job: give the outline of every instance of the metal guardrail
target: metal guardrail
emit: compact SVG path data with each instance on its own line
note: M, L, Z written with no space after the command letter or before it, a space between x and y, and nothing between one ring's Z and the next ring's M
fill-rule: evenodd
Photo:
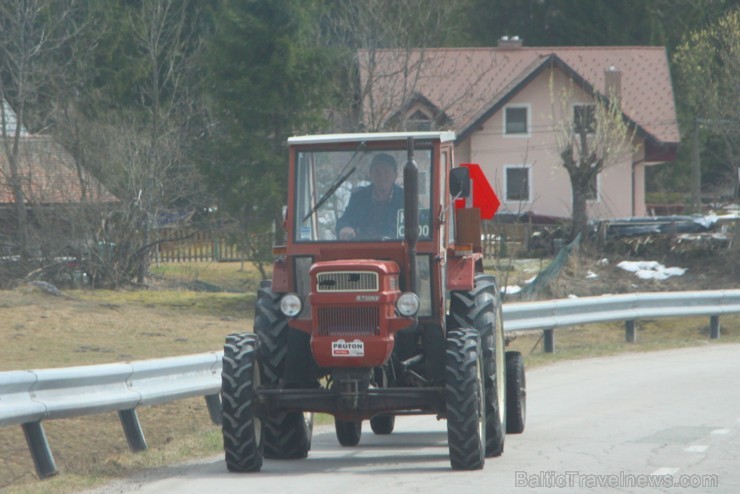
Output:
M626 341L636 342L635 320L647 318L686 317L710 316L710 338L717 339L720 334L719 316L725 314L740 313L740 290L717 290L711 291L663 292L612 295L504 304L503 311L506 331L544 330L545 352L554 352L554 329L583 324L619 321L625 321Z
M164 403L188 397L205 396L212 422L221 424L219 391L222 352L210 353L132 362L54 369L0 372L0 427L21 424L39 476L43 478L56 474L57 470L42 424L43 420L54 419L115 411L119 414L129 446L134 452L147 448L135 407ZM573 325L625 320L627 342L635 342L635 320L643 318L710 316L710 337L716 339L720 336L719 316L725 314L740 313L740 290L642 293L504 304L503 310L506 332L544 330L545 351L554 352L554 330Z
M214 352L186 356L131 362L52 369L0 372L0 427L21 424L39 477L45 478L58 473L42 424L43 420L56 419L117 411L130 449L134 451L146 450L147 446L136 412L138 406L165 403L188 397L205 396L211 420L217 424L221 423L219 390L221 385L221 353Z

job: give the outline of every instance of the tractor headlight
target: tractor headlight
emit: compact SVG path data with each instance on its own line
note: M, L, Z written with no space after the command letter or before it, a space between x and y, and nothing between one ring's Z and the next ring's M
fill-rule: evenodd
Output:
M399 313L400 314L405 317L412 317L416 315L420 307L420 299L415 293L411 292L405 292L401 294L396 303L396 307Z
M284 295L281 300L280 305L280 309L282 313L288 317L295 317L301 312L302 308L302 303L300 298L298 295L291 293Z

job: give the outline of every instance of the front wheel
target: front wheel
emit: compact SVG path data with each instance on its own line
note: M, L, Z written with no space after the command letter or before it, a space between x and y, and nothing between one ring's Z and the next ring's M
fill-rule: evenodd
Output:
M449 454L452 468L458 470L468 470L481 469L485 462L486 426L486 412L484 370L485 366L478 331L468 328L451 330L447 335L445 391Z
M475 285L472 291L457 291L451 293L449 327L453 329L458 328L474 328L480 336L484 363L486 405L486 457L497 457L503 453L505 437L505 373L503 324L501 299L495 276L479 273L475 277Z
M359 444L362 431L362 421L346 421L335 419L335 427L336 435L340 445L347 447L356 446Z
M262 423L256 415L256 390L260 384L260 374L256 359L256 338L246 333L227 336L222 363L222 429L225 457L228 470L232 472L255 472L261 469L263 458Z

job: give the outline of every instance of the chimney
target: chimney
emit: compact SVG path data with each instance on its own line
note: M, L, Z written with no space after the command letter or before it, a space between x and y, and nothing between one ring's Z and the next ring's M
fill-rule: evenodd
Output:
M614 66L609 66L605 71L605 95L609 98L615 98L618 105L621 98L621 71Z
M522 47L522 40L517 36L511 36L513 37L506 36L502 36L498 43L498 48L505 49L516 49Z

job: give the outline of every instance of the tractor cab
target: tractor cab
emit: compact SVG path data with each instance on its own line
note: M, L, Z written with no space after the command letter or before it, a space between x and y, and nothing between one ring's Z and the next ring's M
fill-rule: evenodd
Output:
M439 321L443 312L443 269L454 226L446 177L452 165L453 132L420 132L412 133L310 136L290 138L290 190L286 223L288 234L285 260L273 274L273 288L296 293L306 307L289 325L308 332L313 320L319 325L315 337L332 336L353 337L376 336L385 319L396 327L383 336L391 339L398 330L416 325L417 319L433 319ZM362 363L365 354L357 358L342 358L333 363L344 366ZM415 210L408 220L412 225L408 235L406 210ZM342 328L335 328L324 316L341 323ZM316 308L332 307L331 316ZM388 309L377 314L371 308ZM383 361L388 355L376 356ZM364 316L370 310L374 317Z

